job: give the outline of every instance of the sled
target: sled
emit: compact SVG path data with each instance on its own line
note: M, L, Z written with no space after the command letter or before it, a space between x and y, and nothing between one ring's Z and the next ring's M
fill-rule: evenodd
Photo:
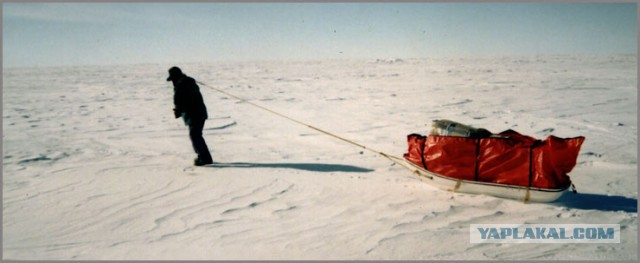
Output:
M561 138L550 135L544 141L509 130L494 134L483 129L478 129L446 120L435 120L433 126L432 133L427 136L413 133L407 136L408 151L404 156L404 161L416 168L417 173L429 179L429 183L439 188L451 191L478 194L485 194L499 197L536 202L551 202L559 198L572 184L568 174L576 164L577 158L585 137Z
M443 190L459 193L478 194L488 195L497 197L517 200L521 200L525 202L552 202L558 199L569 187L557 189L551 189L532 187L527 187L475 181L457 179L431 172L409 161L405 160L411 167L417 169L413 172L422 180L430 185Z

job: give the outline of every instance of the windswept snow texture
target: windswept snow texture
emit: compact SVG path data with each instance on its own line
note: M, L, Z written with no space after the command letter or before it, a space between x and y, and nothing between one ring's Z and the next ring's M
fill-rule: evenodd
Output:
M570 175L580 194L568 193L553 204L530 204L487 196L454 193L435 189L403 168L374 153L356 147L201 86L210 117L203 132L216 163L209 167L194 167L188 131L181 120L173 119L172 84L165 81L169 65L4 69L3 78L3 259L63 259L151 259L505 259L636 260L637 252L637 56L605 56L554 56L435 59L384 58L368 60L339 60L280 62L181 64L183 71L197 80L380 151L400 157L406 150L406 134L427 133L433 119L445 118L498 132L511 129L542 139L549 135L564 137L586 136L577 166ZM468 225L484 223L570 223L621 224L620 244L471 244Z

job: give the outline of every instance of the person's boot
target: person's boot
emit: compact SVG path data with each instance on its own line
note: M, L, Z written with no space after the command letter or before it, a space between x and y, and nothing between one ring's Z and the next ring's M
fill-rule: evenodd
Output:
M209 159L210 160L201 160L200 158L196 158L194 161L194 165L197 166L202 166L210 164L214 163L213 162L213 161Z

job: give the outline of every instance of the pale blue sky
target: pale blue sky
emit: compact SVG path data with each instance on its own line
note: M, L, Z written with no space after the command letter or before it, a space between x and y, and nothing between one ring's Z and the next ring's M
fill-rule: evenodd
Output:
M638 36L637 3L585 3L119 3L3 3L3 67L115 64L205 62L243 60L348 58L411 58L449 56L559 54L585 54L636 53Z

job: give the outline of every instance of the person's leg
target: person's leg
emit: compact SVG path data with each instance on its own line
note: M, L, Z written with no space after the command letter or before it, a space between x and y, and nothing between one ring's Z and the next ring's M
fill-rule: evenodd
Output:
M202 136L202 131L204 126L205 120L203 119L201 120L191 120L191 125L189 126L190 132L190 137L194 150L198 156L198 161L206 163L212 163L212 158L210 154L209 150L203 137Z

